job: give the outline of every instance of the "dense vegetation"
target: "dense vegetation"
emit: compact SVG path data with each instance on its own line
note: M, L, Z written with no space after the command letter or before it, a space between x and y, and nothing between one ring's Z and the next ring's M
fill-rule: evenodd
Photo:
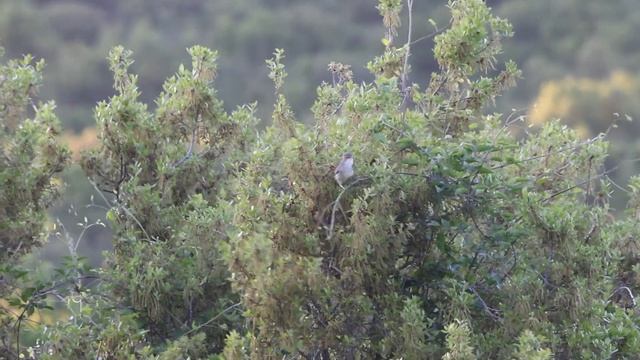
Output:
M27 56L19 60L13 60L0 66L0 251L0 299L7 299L8 303L3 301L0 311L0 340L4 345L0 352L0 356L6 357L10 352L6 346L14 336L18 338L14 341L19 341L20 323L14 324L14 318L30 316L37 307L47 307L46 295L32 287L24 287L20 280L26 276L26 271L16 266L22 256L38 246L45 237L43 227L46 216L46 211L58 194L59 176L69 158L68 150L55 140L60 132L60 124L54 113L55 106L52 102L35 105L32 100L41 84L42 61L35 62L31 57ZM15 313L3 305L4 304L16 307ZM30 109L33 116L30 120L26 118Z
M348 64L329 62L329 81L318 86L308 121L299 121L285 92L289 85L284 51L277 49L266 63L275 98L270 125L260 132L256 104L242 105L228 112L212 85L218 74L217 53L199 45L188 49L192 65L182 66L166 80L152 110L144 103L133 66L133 54L121 46L111 49L108 57L115 94L94 107L99 147L85 153L80 162L99 198L89 205L106 208L114 249L101 269L89 269L77 253L78 239L68 236L70 256L49 283L39 282L18 265L16 256L2 258L1 349L3 357L29 356L40 359L203 359L476 359L628 359L640 352L640 332L634 295L638 290L638 216L640 212L640 179L632 179L627 212L615 219L610 208L611 184L603 164L609 153L605 135L585 139L557 121L544 122L538 131L516 133L513 128L524 120L516 114L487 113L487 109L522 76L515 62L499 60L503 42L514 34L508 21L495 16L482 0L449 1L450 21L433 37L436 70L428 77L412 72L426 43L414 42L416 34L400 34L400 24L416 22L412 1L380 0L376 9L382 19L383 53L367 63L371 81L362 81ZM43 68L29 58L0 67L1 149L0 205L2 246L17 254L29 251L43 235L44 211L53 197L58 174L68 161L68 153L56 140L58 125L51 105L33 102ZM340 185L332 178L335 165L347 151L353 155L356 174ZM28 316L61 305L71 317L44 326ZM184 2L170 13L201 9L203 2ZM105 224L84 219L79 225L84 230ZM108 11L138 4L114 2ZM161 22L165 13L152 14Z
M64 139L77 159L80 150L95 146L97 131L92 117L95 103L112 95L111 75L105 56L113 46L121 44L137 53L131 70L139 75L140 99L154 109L153 101L162 88L163 81L173 73L179 64L190 61L185 49L198 44L219 50L217 88L228 112L237 106L257 101L256 116L268 120L274 98L262 60L271 56L274 48L286 48L289 77L284 93L301 122L312 123L311 108L315 95L307 86L329 80L325 65L332 61L353 64L352 72L359 81L373 80L364 65L380 48L379 35L383 30L378 13L369 0L299 0L295 1L271 0L217 0L159 1L137 0L0 0L0 46L4 46L9 58L18 58L27 53L47 60L46 81L41 89L42 98L57 100L57 111L63 126ZM640 148L638 122L626 122L626 115L640 119L640 110L635 100L640 94L638 83L640 43L636 35L640 29L640 8L635 0L602 1L598 0L490 0L495 13L510 20L514 27L514 38L505 40L505 57L512 59L522 67L524 76L518 87L497 100L496 112L509 113L514 109L536 118L538 123L557 117L577 130L582 138L592 137L615 122L619 128L609 133L612 147L610 164L616 162L617 168L609 174L619 185L625 185L630 176L640 170L634 154ZM433 31L444 29L450 19L445 0L421 0L414 3L412 78L424 83L439 66L432 55ZM70 206L80 207L89 202L93 190L76 166L64 173L68 189L60 204L49 211L76 237L82 231L74 226L78 219L67 211ZM96 265L102 260L99 249L110 249L110 233L94 228L86 234L78 249ZM67 251L62 243L52 243L44 249L44 257L55 261ZM97 207L86 214L90 223L105 215ZM615 195L612 204L617 209L623 209L624 196ZM405 39L408 21L403 21L398 32Z

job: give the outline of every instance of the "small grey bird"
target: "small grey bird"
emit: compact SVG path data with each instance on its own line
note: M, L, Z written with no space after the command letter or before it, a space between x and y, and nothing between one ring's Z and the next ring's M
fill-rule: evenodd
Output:
M354 168L353 170L354 160L352 154L349 152L344 153L339 164L335 167L335 174L334 176L339 186L342 187L345 182L354 175Z

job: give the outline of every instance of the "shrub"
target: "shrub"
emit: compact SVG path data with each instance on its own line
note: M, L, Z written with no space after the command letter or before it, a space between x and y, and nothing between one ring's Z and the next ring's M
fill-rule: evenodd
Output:
M43 61L35 61L30 55L18 60L10 60L5 64L0 65L0 299L7 299L12 309L0 307L0 357L14 356L13 343L15 339L11 327L19 327L19 323L13 323L15 310L19 321L33 313L37 303L30 301L30 292L26 289L17 290L27 273L17 266L20 258L41 244L45 237L46 210L58 196L60 185L60 174L66 165L70 153L58 140L60 125L54 112L55 106L54 102L37 103L37 93L42 83ZM0 47L0 57L3 51Z

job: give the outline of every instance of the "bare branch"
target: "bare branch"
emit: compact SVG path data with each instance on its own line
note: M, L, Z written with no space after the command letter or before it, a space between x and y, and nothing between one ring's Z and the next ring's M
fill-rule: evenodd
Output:
M186 161L190 159L193 153L193 149L195 144L195 140L197 135L197 129L198 125L196 124L193 129L190 143L186 153L184 157L177 161L173 166L175 168L179 166Z
M242 304L239 302L228 307L213 317L206 321L206 322L199 325L186 332L184 335L187 335L200 329L203 327L208 326L209 324L217 319L229 311L234 309L235 308L240 306Z
M146 230L142 225L141 223L127 207L122 204L118 204L118 207L122 209L128 216L132 218L146 237L149 242L153 242L152 238L149 235ZM90 178L89 180L90 183L102 198L105 202L111 206L113 206L109 200L107 200L95 183Z
M502 322L503 320L501 316L499 315L500 311L496 309L489 307L488 305L475 289L474 287L470 286L468 288L477 298L480 302L486 314L493 320L497 322Z
M402 87L402 92L404 93L404 97L403 104L405 103L408 96L407 92L408 84L407 85L408 79L408 71L409 59L411 51L412 24L413 0L407 0L408 14L408 29L407 42L405 46L406 47L406 51L404 60L403 71L401 79Z

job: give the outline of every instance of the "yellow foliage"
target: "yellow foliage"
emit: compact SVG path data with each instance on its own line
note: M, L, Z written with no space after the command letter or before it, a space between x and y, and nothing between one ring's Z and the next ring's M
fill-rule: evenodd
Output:
M74 160L78 160L82 151L88 150L94 147L98 144L97 135L97 131L95 127L87 127L79 134L74 133L69 131L65 132L63 136L62 141L69 146Z
M62 309L58 309L54 311L35 311L33 314L26 318L25 324L29 325L32 324L40 324L51 325L58 321L63 320L69 317L70 313L66 310ZM18 309L10 306L7 300L0 298L0 308L4 309L9 314L16 320L22 311Z
M572 106L571 101L561 82L561 81L552 80L543 84L533 107L530 111L529 118L532 123L539 125L555 117L561 117L566 114Z
M640 85L634 76L622 70L614 70L607 79L581 78L570 76L560 80L553 80L543 83L533 106L528 115L530 120L533 124L540 125L551 119L559 118L570 124L584 136L590 135L594 123L604 124L614 118L614 113L624 113L625 109L621 105L626 101L633 101L639 93Z

